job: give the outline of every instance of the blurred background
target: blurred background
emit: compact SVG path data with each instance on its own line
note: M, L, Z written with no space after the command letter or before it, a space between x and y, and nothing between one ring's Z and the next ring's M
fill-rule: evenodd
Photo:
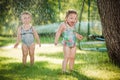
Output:
M78 13L78 15L79 19L77 24L76 25L76 31L85 37L84 38L81 42L90 41L96 41L96 37L97 37L101 38L102 34L102 29L100 19L98 12L96 0L58 0L0 0L0 39L1 37L0 46L10 43L14 43L15 42L16 32L18 27L21 23L20 20L20 16L21 12L26 11L26 10L31 12L33 16L32 19L33 17L32 23L35 28L37 31L41 39L41 43L54 43L54 39L55 33L58 28L60 23L64 21L66 12L69 9L75 9ZM78 44L80 43L78 40ZM61 42L61 37L60 40ZM95 43L90 43L93 44ZM79 47L80 49L80 44Z

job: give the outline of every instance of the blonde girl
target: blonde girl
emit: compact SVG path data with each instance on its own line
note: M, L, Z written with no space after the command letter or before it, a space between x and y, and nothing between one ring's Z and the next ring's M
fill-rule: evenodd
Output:
M22 50L22 61L25 66L26 64L26 62L28 54L29 54L30 58L30 65L33 65L34 63L34 58L35 44L34 40L36 39L38 44L40 45L38 46L41 46L40 41L38 34L31 24L32 18L32 16L30 12L26 11L22 12L20 17L21 19L22 25L18 27L17 34L17 40L15 45L14 46L15 49L19 44L20 41L22 41L22 48L21 46Z

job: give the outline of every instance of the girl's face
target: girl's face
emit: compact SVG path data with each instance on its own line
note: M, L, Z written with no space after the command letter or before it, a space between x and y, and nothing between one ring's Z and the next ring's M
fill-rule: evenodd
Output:
M24 14L21 16L21 20L23 24L29 24L31 21L31 16L28 14Z
M72 13L67 16L69 17L66 17L66 22L69 24L67 25L74 26L76 24L77 20L77 14L73 13Z

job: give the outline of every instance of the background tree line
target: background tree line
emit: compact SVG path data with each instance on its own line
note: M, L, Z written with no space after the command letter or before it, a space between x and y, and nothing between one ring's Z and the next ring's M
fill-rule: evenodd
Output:
M20 25L19 17L21 12L26 10L31 12L33 16L33 20L34 20L33 24L38 24L36 25L51 23L57 21L55 17L57 17L57 14L54 13L57 12L55 8L57 5L54 1L42 0L1 0L0 3L0 7L1 5L0 9L1 13L0 11L0 31L4 30L2 29L7 30L4 32L8 31L6 32L10 32L10 30L15 28L15 25L16 27L19 23Z
M71 0L0 0L0 34L13 34L13 33L18 25L21 23L19 19L20 14L21 12L26 10L31 12L33 16L33 25L41 25L53 23L59 22L64 20L65 14L65 12L69 9L73 9L77 10L79 15L80 15L81 8L83 0L75 0L77 1ZM84 7L83 15L82 16L82 20L85 21L87 20L87 14L88 4L87 6L88 0L86 0L85 3L86 3ZM91 10L92 11L96 10L98 8L96 7L92 7ZM94 3L94 0L93 1Z

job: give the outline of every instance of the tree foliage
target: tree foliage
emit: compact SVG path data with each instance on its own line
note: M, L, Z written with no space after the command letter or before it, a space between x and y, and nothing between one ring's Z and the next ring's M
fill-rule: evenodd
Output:
M0 30L4 29L4 33L5 32L6 32L5 30L10 30L14 28L20 23L20 19L19 17L21 13L21 12L26 11L30 11L32 13L33 17L32 16L33 20L33 24L39 25L43 24L52 23L56 21L58 21L56 17L57 17L57 14L56 15L55 12L57 13L57 11L58 10L54 8L59 5L56 4L58 3L50 0L1 0L0 3L0 18L1 16L0 21ZM10 31L6 31L8 32Z
M76 1L72 0L0 0L0 33L7 34L5 33L11 34L12 34L12 33L20 23L20 19L19 18L20 14L22 11L26 11L26 10L31 12L33 16L33 24L36 25L42 25L52 23L63 21L65 16L65 12L69 9L74 9L78 11L78 15L79 13L80 15L81 5L83 1L84 0L74 0ZM87 4L87 0L86 1L86 3L84 7L83 18L81 19L86 20L87 20L87 10L88 6ZM93 10L92 8L91 10Z

